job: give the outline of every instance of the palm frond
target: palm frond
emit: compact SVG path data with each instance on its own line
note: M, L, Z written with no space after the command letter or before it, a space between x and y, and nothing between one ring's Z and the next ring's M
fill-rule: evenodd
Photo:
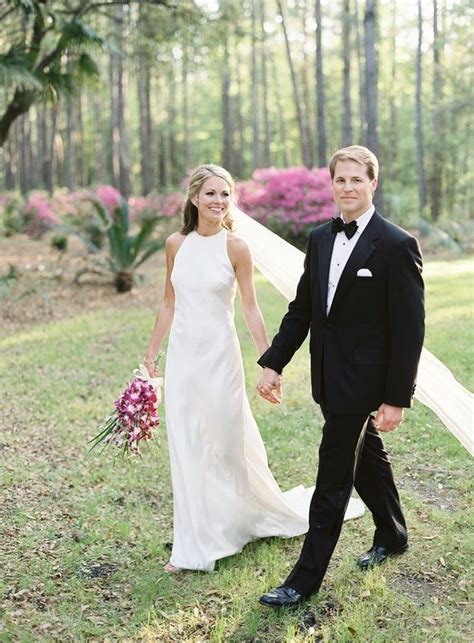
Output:
M165 239L159 239L150 243L147 247L144 252L140 257L134 264L134 268L137 268L139 266L151 256L161 249L165 246Z
M71 73L61 72L59 65L54 64L45 71L37 72L42 84L44 96L47 96L54 100L61 96L68 96L72 95L75 89L74 78Z
M115 210L114 214L118 217L121 225L124 231L124 235L128 235L130 222L129 217L129 209L127 201L120 195L119 202L119 206Z
M100 73L97 63L94 60L88 53L82 52L75 63L75 74L83 79L88 78L89 79L99 77Z
M27 56L23 46L17 44L12 46L6 54L0 54L0 85L5 86L19 86L26 89L42 90L42 84L40 80L30 68Z
M26 17L30 16L34 13L35 9L35 3L31 0L10 0L10 3L19 9L21 9Z
M149 238L156 226L160 218L157 217L152 219L148 219L143 222L140 231L131 240L131 247L130 249L133 260L135 260L140 251L142 250L145 243Z
M59 49L63 50L68 49L72 50L76 49L80 49L93 46L100 47L104 44L104 40L98 33L88 26L76 19L64 24L58 45Z

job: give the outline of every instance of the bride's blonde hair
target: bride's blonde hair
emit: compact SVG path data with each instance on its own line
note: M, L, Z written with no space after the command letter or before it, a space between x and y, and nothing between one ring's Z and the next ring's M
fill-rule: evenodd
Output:
M198 224L198 209L192 201L199 193L205 181L214 176L222 179L228 184L231 198L231 208L222 221L222 226L228 230L233 230L233 220L230 212L235 200L235 183L229 172L224 168L220 166L212 164L205 164L194 169L190 177L187 192L187 197L183 211L183 224L181 233L186 235L196 229Z

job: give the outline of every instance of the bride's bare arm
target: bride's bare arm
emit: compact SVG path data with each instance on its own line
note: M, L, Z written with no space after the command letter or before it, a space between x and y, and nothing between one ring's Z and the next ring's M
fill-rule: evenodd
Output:
M244 318L247 326L257 348L259 355L262 355L267 349L269 344L263 317L257 302L253 274L253 264L250 252L246 243L241 239L229 236L228 249L229 257L234 267L239 288Z
M164 294L157 313L154 326L144 359L145 365L152 376L156 375L156 370L154 366L154 361L159 350L162 342L168 334L174 315L174 305L175 299L174 290L171 281L171 275L174 263L176 253L185 237L179 233L176 233L167 238L165 249L166 255L166 277Z

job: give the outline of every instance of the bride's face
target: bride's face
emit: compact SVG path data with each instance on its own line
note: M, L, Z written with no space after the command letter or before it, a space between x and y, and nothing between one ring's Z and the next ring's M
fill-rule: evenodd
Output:
M222 222L229 210L231 199L231 192L227 182L219 177L214 176L207 179L203 184L194 202L198 209L199 218L204 221L210 223Z

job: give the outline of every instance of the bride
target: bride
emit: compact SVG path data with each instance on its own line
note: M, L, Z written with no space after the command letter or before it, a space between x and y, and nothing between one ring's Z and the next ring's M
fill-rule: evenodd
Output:
M251 255L246 242L232 233L233 224L231 212L234 202L234 181L226 170L216 165L204 165L197 168L190 177L182 230L168 237L166 244L167 269L164 295L144 359L151 376L156 376L155 357L169 331L165 379L165 402L174 505L173 547L170 562L164 567L169 573L183 569L212 571L217 560L239 552L250 540L271 536L291 537L305 533L308 528L308 509L313 489L298 488L282 493L268 466L265 449L247 399L241 353L234 322L234 300L238 285L245 321L259 354L263 354L269 345L263 320L256 298ZM352 498L346 513L346 519L363 515L362 501ZM278 404L280 390L272 401Z

